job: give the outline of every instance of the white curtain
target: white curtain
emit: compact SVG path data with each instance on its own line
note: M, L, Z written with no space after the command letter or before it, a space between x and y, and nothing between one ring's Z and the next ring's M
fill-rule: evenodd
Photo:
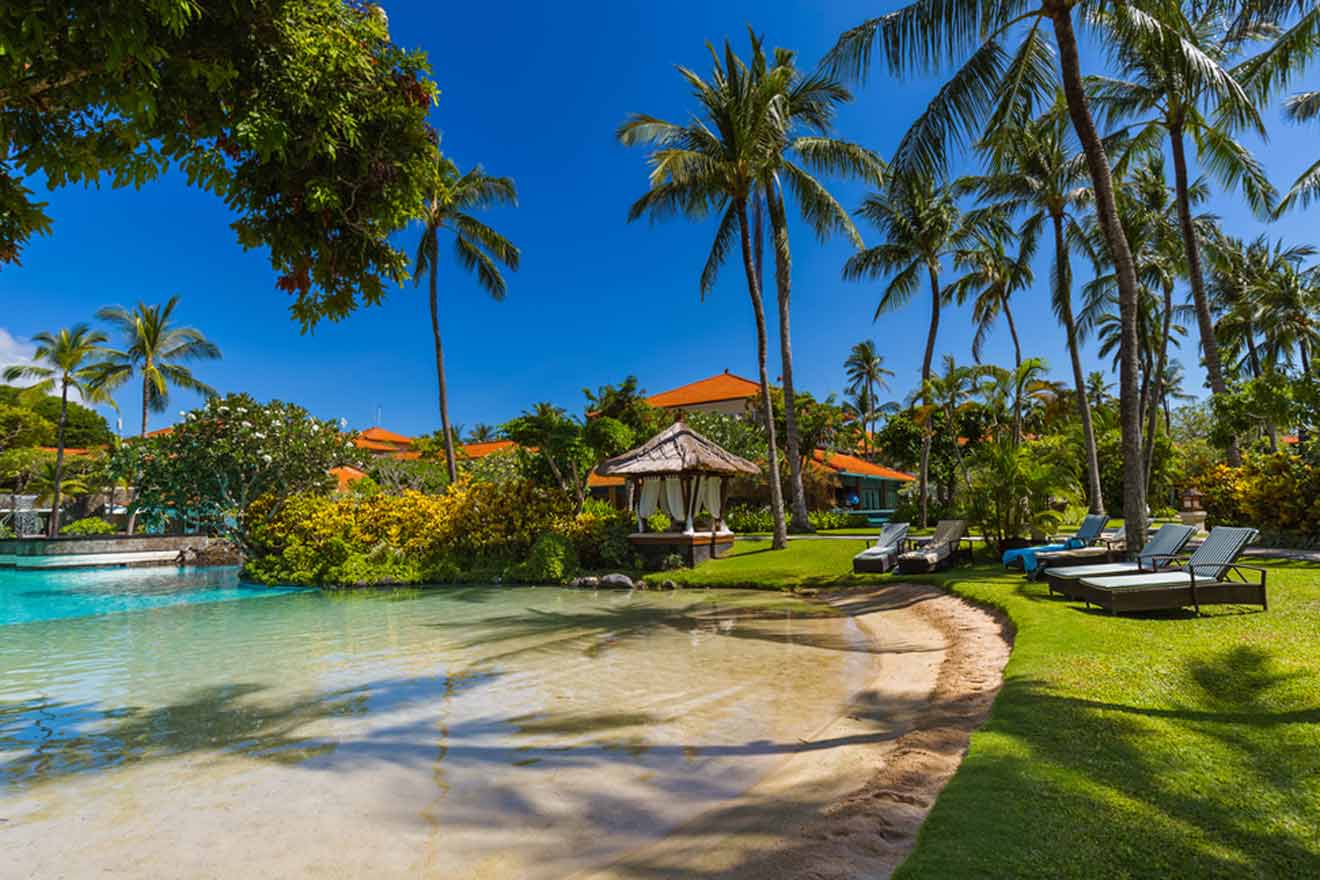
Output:
M661 482L657 479L644 479L642 485L637 510L640 518L646 519L656 512L660 495Z
M680 477L666 477L664 483L664 503L665 511L672 521L675 530L688 519L684 503L682 482Z
M713 528L717 527L722 515L721 504L723 479L718 477L710 477L704 479L704 495L705 505L714 522Z

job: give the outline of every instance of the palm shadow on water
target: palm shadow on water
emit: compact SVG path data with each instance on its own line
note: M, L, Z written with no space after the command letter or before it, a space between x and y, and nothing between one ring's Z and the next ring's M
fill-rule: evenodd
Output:
M316 727L322 722L386 712L411 705L437 707L445 700L495 681L500 660L521 654L570 648L590 657L625 641L664 631L803 645L814 649L857 652L927 650L899 644L876 649L869 639L850 639L828 631L781 632L756 626L785 621L785 614L749 608L672 609L638 603L586 612L527 611L482 621L464 647L484 646L482 666L455 675L386 679L344 689L286 699L273 697L270 686L242 680L195 689L171 704L153 707L33 699L0 703L0 787L23 789L71 777L202 753L220 753L329 772L375 761L412 766L434 763L440 737L433 712L423 719L332 737ZM593 762L628 760L641 750L656 758L785 754L858 742L858 738L813 743L756 741L738 744L686 743L637 745L641 730L668 720L649 711L609 713L513 713L465 720L445 727L445 760L552 766L590 766ZM567 746L541 746L538 742L558 736L583 736L587 740ZM472 622L438 622L427 625L446 632L473 629ZM877 718L876 741L892 736L888 720ZM478 742L494 734L508 735L511 746ZM861 695L856 712L868 713L866 695ZM507 652L489 648L508 643ZM876 610L873 603L857 610Z

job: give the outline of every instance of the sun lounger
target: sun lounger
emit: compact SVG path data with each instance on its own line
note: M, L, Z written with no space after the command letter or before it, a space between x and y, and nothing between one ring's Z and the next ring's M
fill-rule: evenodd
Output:
M1082 598L1080 583L1082 579L1150 572L1169 567L1167 563L1157 565L1156 560L1166 560L1179 554L1197 531L1195 527L1176 524L1165 524L1159 529L1134 560L1085 565L1049 565L1040 570L1039 576L1047 582L1050 593L1078 599Z
M905 573L923 573L936 571L951 565L960 559L971 560L971 546L965 535L967 523L963 520L943 520L938 523L934 533L929 539L910 539L908 543L914 547L899 555L897 559L898 570Z
M853 559L853 571L857 573L884 573L893 569L909 530L909 523L889 523L882 528L874 544L856 555Z
M1266 570L1256 566L1238 565L1235 560L1258 533L1254 528L1217 527L1186 561L1155 558L1152 563L1167 562L1169 567L1153 572L1105 577L1083 578L1080 582L1081 598L1089 605L1096 605L1113 613L1177 609L1192 606L1199 614L1202 604L1248 604L1268 608L1266 593Z
M1020 568L1030 575L1038 568L1037 554L1089 547L1098 540L1109 520L1107 516L1100 514L1092 514L1086 516L1075 534L1061 543L1055 543L1011 550L1004 553L1002 559L1005 568Z

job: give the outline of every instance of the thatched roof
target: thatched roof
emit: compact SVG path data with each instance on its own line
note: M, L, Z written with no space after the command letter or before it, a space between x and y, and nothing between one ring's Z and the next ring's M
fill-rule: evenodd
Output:
M730 476L740 474L759 474L761 469L755 464L728 452L690 428L681 419L638 448L607 460L597 467L597 473L606 476L622 476L639 477L686 474L716 474Z

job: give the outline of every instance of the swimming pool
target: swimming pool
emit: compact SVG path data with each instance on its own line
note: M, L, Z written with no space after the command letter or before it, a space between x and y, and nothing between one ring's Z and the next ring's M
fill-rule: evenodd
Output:
M137 568L94 568L59 570L22 570L0 568L0 626L162 608L178 604L191 604L273 597L294 591L298 588L268 588L243 585L237 577L237 568L180 568L169 566Z
M749 787L792 754L877 674L881 660L873 639L850 618L804 616L811 606L776 596L743 592L593 593L555 588L470 588L340 594L241 587L235 569L0 574L0 780L0 835L10 876L86 876L97 873L161 877L561 877L636 850Z

